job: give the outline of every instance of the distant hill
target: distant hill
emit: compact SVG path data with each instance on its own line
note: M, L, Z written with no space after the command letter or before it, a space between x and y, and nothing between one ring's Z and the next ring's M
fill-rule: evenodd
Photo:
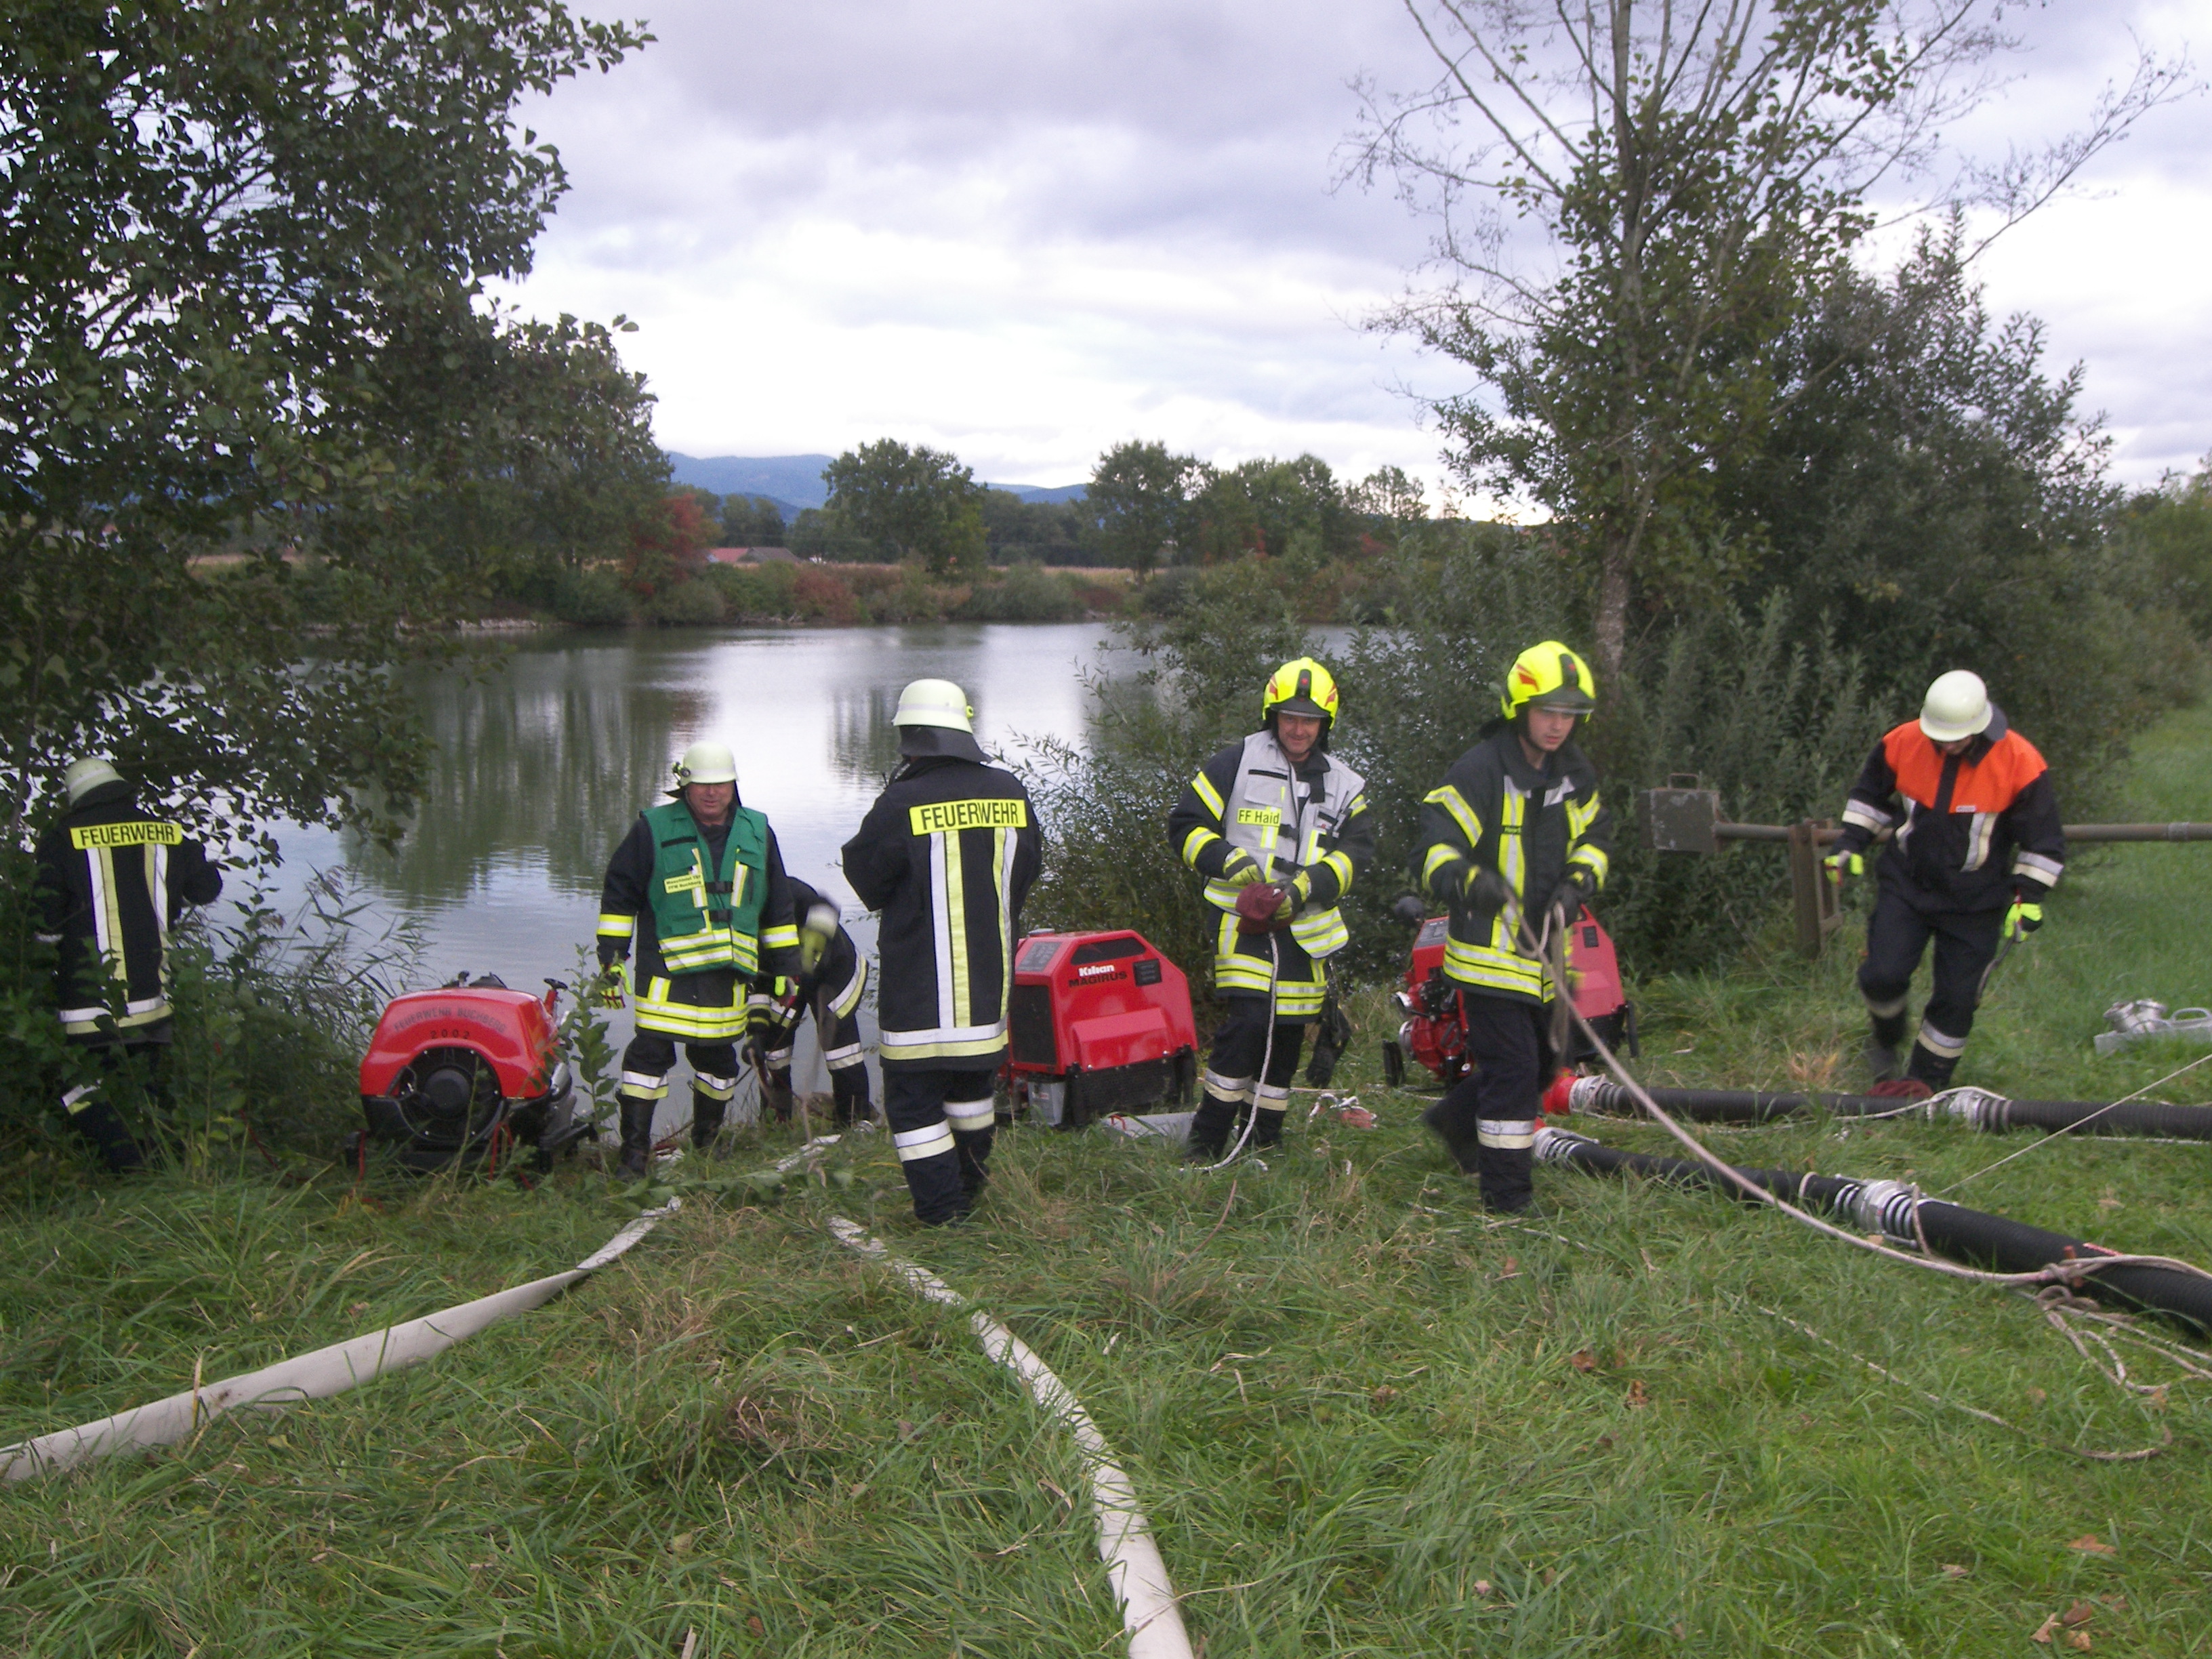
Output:
M823 506L827 495L820 474L834 458L823 453L769 457L695 457L668 452L675 482L720 495L742 494L768 496L790 518L804 508ZM989 483L986 487L1010 492L1025 501L1053 503L1082 499L1087 492L1085 484L1045 487L1022 484Z

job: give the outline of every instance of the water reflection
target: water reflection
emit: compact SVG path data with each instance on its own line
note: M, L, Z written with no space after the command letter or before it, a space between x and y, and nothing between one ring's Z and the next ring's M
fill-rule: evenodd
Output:
M736 753L744 800L769 814L791 869L858 910L836 858L897 758L892 715L900 688L915 677L946 677L969 690L984 745L1018 754L1025 739L1083 743L1092 707L1080 672L1100 659L1101 626L953 625L809 632L564 634L519 645L501 673L471 680L455 675L425 681L421 708L439 747L417 817L396 852L295 826L279 830L286 862L279 893L296 897L308 871L343 864L372 905L419 921L429 941L428 973L495 970L519 986L572 969L576 947L592 938L605 860L640 809L663 797L673 757L702 738L728 742Z

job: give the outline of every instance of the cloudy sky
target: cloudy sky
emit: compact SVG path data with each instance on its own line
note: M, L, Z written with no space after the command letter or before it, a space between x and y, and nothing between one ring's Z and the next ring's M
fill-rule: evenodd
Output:
M1423 258L1429 229L1382 191L1331 190L1360 112L1353 76L1410 91L1434 73L1398 0L644 0L628 7L592 2L599 15L645 15L658 41L610 76L571 84L526 114L561 149L574 182L517 298L526 309L635 319L624 351L657 392L663 446L696 455L833 453L884 434L952 449L987 479L1048 484L1080 481L1102 448L1125 437L1157 437L1218 463L1310 450L1355 477L1386 463L1438 479L1437 439L1422 425L1419 397L1459 388L1454 368L1358 326ZM2086 173L2081 188L1997 241L1982 262L1991 306L2044 318L2054 361L2086 364L2087 405L2107 414L2120 477L2146 483L2212 450L2211 99L2160 108ZM2033 49L2011 64L2016 80L1951 137L1984 155L2035 147L2073 126L2142 43L2212 59L2212 0L2060 0L2008 9Z

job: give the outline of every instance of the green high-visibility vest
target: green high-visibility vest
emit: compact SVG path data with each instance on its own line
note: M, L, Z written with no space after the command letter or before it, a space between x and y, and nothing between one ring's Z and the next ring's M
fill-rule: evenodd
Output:
M763 813L742 807L735 808L719 866L711 868L706 841L687 808L680 801L647 809L643 815L653 834L657 856L648 893L660 955L672 974L731 967L749 974L757 970L759 919L765 898L768 823Z

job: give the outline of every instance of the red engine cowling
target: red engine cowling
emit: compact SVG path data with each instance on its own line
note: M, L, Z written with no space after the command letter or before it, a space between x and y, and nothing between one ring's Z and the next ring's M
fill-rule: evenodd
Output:
M1394 1083L1402 1075L1403 1060L1408 1056L1445 1083L1455 1082L1467 1066L1464 1026L1455 988L1443 975L1448 918L1436 915L1422 921L1411 953L1403 990L1394 998L1407 1016L1396 1042L1384 1045L1385 1070ZM1638 1051L1633 1006L1626 1000L1613 942L1594 915L1586 912L1571 927L1567 958L1576 1007L1610 1046ZM1577 1030L1562 1061L1572 1064L1595 1054Z
M1070 1127L1109 1113L1143 1109L1165 1100L1187 1103L1195 1073L1195 1030L1186 975L1138 933L1031 933L1018 943L1010 1003L1009 1093L1038 1121Z
M549 1167L555 1155L593 1132L590 1113L577 1110L574 1079L562 1052L550 989L544 999L507 988L492 975L470 985L465 977L441 989L400 995L386 1007L359 1071L367 1140L389 1146L403 1166L420 1172L500 1155L501 1147L519 1144L535 1147L541 1167Z
M526 1099L544 1092L546 1077L558 1057L557 1033L543 1000L523 992L501 988L454 988L404 994L394 1000L381 1015L360 1070L361 1091L367 1096L389 1095L399 1073L430 1048L460 1047L472 1050L491 1066L504 1097Z

